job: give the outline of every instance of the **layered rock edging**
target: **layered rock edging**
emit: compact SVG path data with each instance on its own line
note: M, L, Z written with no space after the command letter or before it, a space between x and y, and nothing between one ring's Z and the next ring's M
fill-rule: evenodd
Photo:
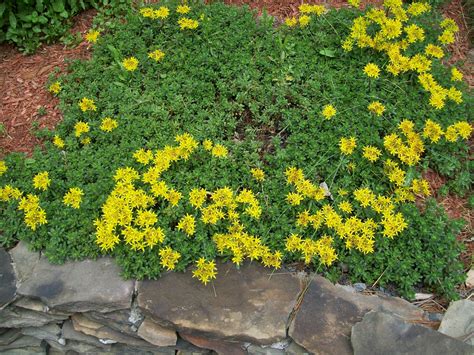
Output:
M231 264L218 263L219 278L206 287L192 277L190 272L165 274L158 280L139 281L122 279L118 268L112 259L106 257L57 265L50 264L44 256L28 250L26 243L20 243L8 253L0 248L0 352L34 354L84 354L120 353L167 354L213 353L226 354L353 354L351 338L355 324L367 323L366 315L370 312L383 312L401 322L414 322L423 320L425 316L422 310L401 299L391 297L367 296L333 284L318 275L296 274L282 270L273 272L256 263L248 263L237 269ZM439 333L444 339L441 343L457 344L460 349L467 345L456 339ZM424 336L431 339L438 331ZM403 330L413 328L398 326Z

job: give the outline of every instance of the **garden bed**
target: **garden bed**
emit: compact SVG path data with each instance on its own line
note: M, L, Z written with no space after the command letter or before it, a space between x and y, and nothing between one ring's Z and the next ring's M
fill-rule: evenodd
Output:
M468 109L471 99L464 82L450 81L451 73L437 57L429 58L432 73L444 87L454 87L449 99L433 101L418 80L426 73L427 57L400 72L387 72L388 57L384 51L357 47L357 29L352 31L352 51L340 44L350 36L353 21L365 13L350 8L330 12L319 6L297 15L293 5L284 9L290 20L282 23L264 15L256 20L249 11L217 4L192 6L190 15L177 13L173 2L169 14L152 15L154 10L131 11L122 25L71 51L86 56L93 47L91 61L74 62L63 75L57 72L46 82L53 94L58 95L64 118L55 130L38 130L44 148L26 158L15 153L5 156L7 170L0 180L24 194L38 194L39 203L32 197L20 206L17 192L5 194L2 213L3 246L13 246L18 238L30 241L35 248L42 249L52 262L110 254L116 257L126 277L155 278L168 269L182 270L197 262L196 276L206 282L213 278L213 260L218 254L240 266L244 259L258 260L268 267L280 267L282 262L303 262L335 281L344 275L352 280L383 286L395 285L398 292L412 298L416 287L427 287L450 298L456 297L455 287L464 281L464 269L457 261L461 252L455 238L462 226L448 218L437 202L421 195L437 194L423 179L427 171L437 171L450 181L439 194L469 194L470 165ZM41 112L26 98L34 96L27 91L24 99L8 96L5 102L17 112L7 122L6 150L30 151L35 140L27 137L28 122ZM413 15L413 57L445 31L451 37L455 25L434 13ZM39 98L47 114L38 118L40 128L51 128L61 119L54 99L43 92ZM114 206L126 203L130 194L142 193L145 202L126 211L116 211ZM117 213L133 214L133 223L111 222ZM45 69L27 74L26 79L50 74ZM36 212L36 220L25 219L25 207ZM177 23L180 17L192 16L192 21ZM452 132L438 139L435 131ZM412 156L401 155L400 147L411 152ZM136 182L139 175L149 186ZM443 26L432 26L433 18ZM38 90L30 81L26 86ZM422 204L421 213L414 203Z

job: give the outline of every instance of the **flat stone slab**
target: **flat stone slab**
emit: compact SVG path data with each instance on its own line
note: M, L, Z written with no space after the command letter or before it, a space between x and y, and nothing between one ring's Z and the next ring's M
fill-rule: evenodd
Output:
M2 248L0 248L0 309L1 309L14 300L16 292L16 282L15 275L11 261L10 255Z
M386 310L397 315L406 320L418 320L423 318L424 311L401 299L393 297L369 296L353 291L348 291L345 287L336 286L326 279L317 275L313 275L301 304L290 327L289 332L291 338L310 352L320 354L352 354L350 339L351 329L354 324L360 321L365 314L371 310Z
M472 345L474 345L474 302L467 300L461 300L450 303L448 309L443 318L438 331L442 333Z
M134 289L134 281L124 280L120 277L120 269L111 258L100 258L96 260L87 260L75 262L70 262L60 265L55 265L48 262L47 258L42 256L38 258L38 253L28 251L24 244L20 243L11 253L15 269L18 273L17 294L32 298L40 299L51 308L72 312L84 312L92 310L103 312L108 312L121 309L130 308L132 296Z
M470 355L474 354L474 347L436 331L422 326L405 322L397 317L385 312L372 311L364 316L363 320L352 328L351 340L355 355L368 355L387 354L396 355L400 354L427 355L443 355L447 354L466 355Z
M212 340L248 341L260 344L269 344L285 339L288 318L294 307L301 289L300 280L292 274L280 271L272 274L272 270L265 268L257 263L246 263L238 270L230 263L218 263L218 275L212 284L204 285L192 276L191 272L165 274L160 279L138 282L138 305L144 314L166 327L173 327L181 333L207 337Z

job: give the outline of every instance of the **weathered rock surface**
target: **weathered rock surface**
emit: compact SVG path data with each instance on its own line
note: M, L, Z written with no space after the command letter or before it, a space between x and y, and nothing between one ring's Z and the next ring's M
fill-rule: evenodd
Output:
M16 349L36 349L35 352L38 351L43 351L43 353L45 353L45 349L41 349L42 347L42 341L39 339L33 337L27 336L23 336L18 338L9 344L7 345L0 346L0 352L11 353Z
M467 343L474 346L474 302L467 300L461 300L450 303L448 309L443 318L438 331L442 333Z
M129 308L134 287L134 282L121 279L119 267L109 258L102 258L95 260L87 260L76 262L69 262L62 265L51 265L45 257L38 257L38 253L30 252L24 244L20 243L11 253L15 269L18 275L17 293L23 296L40 299L50 307L71 312L84 312L92 310L105 312Z
M27 327L22 329L21 332L25 335L31 336L39 339L48 340L59 341L61 337L62 332L60 327L56 324L48 324L41 327Z
M44 313L16 307L10 306L0 311L0 323L2 327L11 328L35 327L39 327L44 325L50 323L63 320L69 317L66 315L57 315L48 313Z
M162 276L159 280L138 282L138 304L140 308L146 315L165 326L171 326L179 331L187 334L206 335L211 339L219 339L254 342L260 344L270 344L285 338L286 334L287 319L295 304L300 290L300 280L288 273L278 273L271 276L271 271L257 264L246 264L238 270L232 265L219 263L218 268L220 276L213 283L214 287L202 285L199 281L192 277L191 273L172 273Z
M152 344L159 346L172 346L176 345L177 339L177 335L175 331L163 327L148 319L145 319L141 324L138 330L137 334L142 338Z
M147 347L147 346L151 347L151 345L137 336L136 337L128 335L112 329L100 323L91 320L87 318L81 314L76 314L71 317L73 326L75 330L94 337L99 339L102 343L111 344L118 343L122 343L127 344L132 346Z
M14 271L11 263L11 259L9 254L2 248L0 248L0 309L1 309L14 300L16 292L16 283Z
M180 333L180 337L183 339L200 348L209 349L214 350L217 354L236 355L243 355L247 353L243 348L243 344L239 343L235 343L218 340L214 340L194 335Z
M405 322L399 318L388 313L373 311L365 315L362 321L356 324L352 329L351 340L355 355L382 355L389 354L438 355L453 354L462 355L467 354L472 355L474 352L474 347L426 327Z
M88 319L107 326L116 331L133 336L137 336L137 324L132 317L131 310L128 309L105 313L95 312L90 312L82 313L82 315Z
M0 337L0 346L8 345L17 339L22 336L20 329L12 328L1 332Z
M351 328L356 323L370 310L385 310L395 314L406 320L423 319L423 311L407 302L401 299L392 297L368 296L355 292L351 292L342 287L338 287L322 277L316 275L312 277L302 302L290 327L289 334L297 343L309 351L318 354L352 354L350 339Z

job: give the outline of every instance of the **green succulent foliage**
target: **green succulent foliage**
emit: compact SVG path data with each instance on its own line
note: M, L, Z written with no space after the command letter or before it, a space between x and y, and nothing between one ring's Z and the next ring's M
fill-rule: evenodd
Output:
M16 44L24 53L32 53L38 48L41 43L48 43L62 36L70 26L70 19L81 11L91 8L101 9L103 16L112 15L116 15L130 6L131 0L5 0L0 3L0 42L7 41Z
M216 159L200 148L190 159L173 164L162 176L168 184L182 192L184 201L192 188L202 187L210 191L227 185L235 191L247 187L255 192L264 212L258 222L241 215L248 234L259 236L272 250L284 250L285 240L292 232L315 238L332 232L324 229L312 235L294 225L297 214L307 209L314 212L321 204L306 202L295 208L288 205L286 195L292 188L285 182L284 171L289 166L299 166L314 183L325 181L334 197L334 207L343 200L335 193L340 188L352 191L362 186L381 194L393 189L379 168L362 157L360 149L350 157L341 156L338 145L340 137L356 136L359 148L368 144L383 148L383 136L394 131L401 120L409 117L420 131L425 120L434 116L427 93L421 90L415 75L405 74L394 77L384 74L376 81L369 80L362 72L368 61L384 66L386 59L382 54L360 49L344 53L340 43L348 35L353 19L360 14L357 10L342 9L314 18L305 29L276 26L275 20L267 15L257 19L248 8L231 7L218 3L206 6L193 2L190 17L200 20L196 31L180 31L177 23L176 2L170 1L171 14L165 21L154 21L142 17L130 8L123 21L115 21L109 33L101 35L90 60L71 62L68 74L51 80L61 82L60 103L65 118L54 130L38 132L45 140L43 149L38 148L30 158L12 153L5 158L9 170L0 178L0 185L11 184L25 193L37 193L47 214L48 224L33 232L24 225L22 214L14 203L0 203L0 245L10 247L19 239L27 240L37 249L42 249L52 263L102 255L95 242L94 220L101 216L101 208L114 185L113 175L116 168L130 166L143 173L144 168L133 159L133 153L140 148L156 150L174 144L175 135L188 132L198 140L210 139L229 148L228 159ZM374 254L365 255L355 250L347 251L336 236L339 261L329 268L314 267L334 278L338 277L341 264L347 264L353 280L373 283L378 279L380 285L395 284L403 296L412 297L414 287L421 285L433 288L453 299L456 295L453 288L463 280L462 267L457 261L461 249L455 239L460 224L449 219L432 200L421 213L414 205L404 205L402 211L410 227L393 239L377 238ZM204 225L195 211L186 201L173 208L161 202L155 207L166 236L165 243L182 254L176 270L182 270L200 257L213 258L218 255L211 235L226 231L226 224ZM459 142L428 145L421 165L408 171L409 180L420 176L422 169L430 167L448 177L460 193L468 191L471 176L466 143ZM159 246L140 252L121 244L110 252L121 266L125 277L157 278L163 271L159 263ZM447 103L445 108L436 113L436 119L443 127L467 118L472 99L466 94L462 104ZM85 191L81 207L75 211L63 205L62 198L70 187L79 187ZM197 217L196 235L191 238L175 229L179 218L188 213ZM432 22L441 16L436 12L417 19L425 27L428 40L434 41L440 31ZM32 187L32 177L40 171L49 171L52 182L47 191L39 192ZM74 135L74 126L79 120L89 123L91 144L83 146ZM432 73L443 87L449 84L449 69L434 60ZM376 99L388 108L382 119L374 118L366 106ZM99 129L102 117L116 118L120 125L109 134ZM98 111L83 113L77 104L83 97L94 98ZM137 71L127 72L122 68L121 60L134 55L140 62ZM323 120L321 109L331 102L339 111L332 120ZM267 177L262 184L253 180L249 170L254 167L263 168ZM148 59L148 53L156 49L165 51L165 58L158 63ZM64 151L54 147L50 141L55 134L66 140ZM365 218L373 217L368 210L355 206L358 215ZM284 253L285 262L300 260L298 255ZM348 169L348 163L355 163L355 171Z

